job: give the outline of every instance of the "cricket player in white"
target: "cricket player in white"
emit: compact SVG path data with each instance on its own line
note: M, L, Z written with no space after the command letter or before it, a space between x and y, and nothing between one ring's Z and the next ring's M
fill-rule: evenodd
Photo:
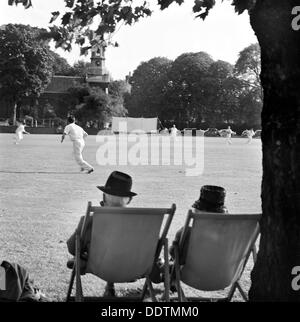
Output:
M83 171L87 171L88 174L94 171L93 167L85 161L83 159L82 152L85 146L85 143L84 138L88 136L88 134L79 126L75 124L75 118L71 116L69 117L68 118L68 124L65 128L61 139L61 143L63 143L65 136L68 135L73 143L73 150L75 159L77 163L80 167L82 172Z
M17 128L15 132L15 144L19 144L22 139L23 141L23 133L27 134L31 134L25 130L25 124L21 122L17 122Z
M246 136L248 138L248 142L247 140L246 144L250 144L252 141L253 137L255 134L254 130L252 128L251 130L247 130L243 131L242 136Z
M178 134L178 130L175 125L176 124L174 124L170 131L170 133L172 137L176 137Z
M227 129L223 129L218 131L221 136L226 138L227 145L228 144L232 144L231 138L232 134L235 135L236 135L236 132L232 131L230 126L229 125Z

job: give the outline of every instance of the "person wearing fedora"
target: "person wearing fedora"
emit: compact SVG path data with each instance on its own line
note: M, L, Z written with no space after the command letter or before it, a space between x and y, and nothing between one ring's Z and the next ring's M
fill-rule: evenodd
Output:
M131 191L132 185L132 178L127 174L117 171L113 171L110 175L107 180L105 186L97 186L98 189L103 192L103 198L99 205L105 207L126 207L137 194ZM81 266L81 270L83 274L87 263L88 253L91 238L92 226L92 216L87 225L85 236L83 236L83 244L81 258L82 259ZM71 255L75 256L75 238L77 230L81 231L83 225L84 219L83 215L80 220L77 228L67 241L68 250ZM115 291L113 283L107 283L105 289L104 296L115 296ZM74 259L68 260L67 267L72 268L74 264Z
M192 209L194 213L201 213L205 212L214 213L222 213L227 214L228 210L224 203L225 202L226 190L222 187L210 185L205 185L201 187L199 199L195 201L193 205L192 204ZM181 261L180 263L182 266L185 262L185 259L187 252L190 235L190 230L189 230L184 241L183 247L180 251L180 257ZM180 239L181 235L183 231L183 226L177 232L174 240L169 250L172 259L174 259L174 243L178 243Z

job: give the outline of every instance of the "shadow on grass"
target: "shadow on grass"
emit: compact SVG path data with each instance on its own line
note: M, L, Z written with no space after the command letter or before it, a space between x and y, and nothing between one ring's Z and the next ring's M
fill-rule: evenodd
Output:
M119 296L124 297L129 299L131 298L135 299L139 299L141 297L143 289L139 287L135 288L128 288L119 291ZM157 288L154 287L154 293L157 298L158 298L163 295L164 292L163 289ZM151 301L149 290L148 292L147 290L144 301Z
M114 297L109 297L84 296L84 302L142 302L141 295L142 295L142 291L143 289L139 287L135 288L126 289L119 289L116 293L118 294ZM158 300L163 295L164 291L160 289L154 289L154 293ZM143 302L152 302L151 297L149 292L147 291L144 299ZM75 301L75 297L73 295L70 299L70 303Z

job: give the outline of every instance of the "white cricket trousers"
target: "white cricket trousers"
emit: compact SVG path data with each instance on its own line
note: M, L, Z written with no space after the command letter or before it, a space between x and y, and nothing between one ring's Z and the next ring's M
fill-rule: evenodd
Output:
M20 141L23 140L23 133L21 132L16 132L15 137L15 144L19 144Z
M80 167L85 170L89 170L93 169L93 167L83 159L82 153L85 146L85 143L83 139L73 140L73 148L74 156L75 160Z

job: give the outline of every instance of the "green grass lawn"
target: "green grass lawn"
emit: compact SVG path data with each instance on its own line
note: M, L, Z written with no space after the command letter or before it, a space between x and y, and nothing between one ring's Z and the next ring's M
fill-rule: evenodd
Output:
M96 186L104 184L111 171L118 170L130 174L133 178L133 190L139 194L130 204L134 207L169 207L172 203L176 203L177 209L170 231L169 237L171 241L178 228L182 226L188 209L199 196L201 186L207 184L224 186L227 190L226 205L231 213L257 213L261 211L260 190L262 172L261 167L261 141L257 138L249 145L245 144L247 139L233 138L233 145L226 145L223 138L204 138L204 173L196 177L185 176L185 166L116 166L99 166L96 161L96 152L99 147L95 136L89 136L83 157L95 167L95 172L89 175L80 173L78 167L73 159L71 142L67 139L62 145L58 135L26 135L20 145L13 145L13 134L0 134L0 171L1 185L0 194L1 198L0 219L0 258L18 263L26 267L37 284L52 300L63 301L66 294L70 272L66 267L66 262L69 257L65 242L76 227L79 219L85 212L88 200L98 205L102 196ZM105 282L86 275L83 279L85 294L102 295ZM116 286L117 294L127 294L132 289L141 288L141 282ZM249 273L253 267L250 262L241 281L247 291L250 285ZM194 290L188 290L188 294L195 294ZM239 300L238 295L234 300Z

